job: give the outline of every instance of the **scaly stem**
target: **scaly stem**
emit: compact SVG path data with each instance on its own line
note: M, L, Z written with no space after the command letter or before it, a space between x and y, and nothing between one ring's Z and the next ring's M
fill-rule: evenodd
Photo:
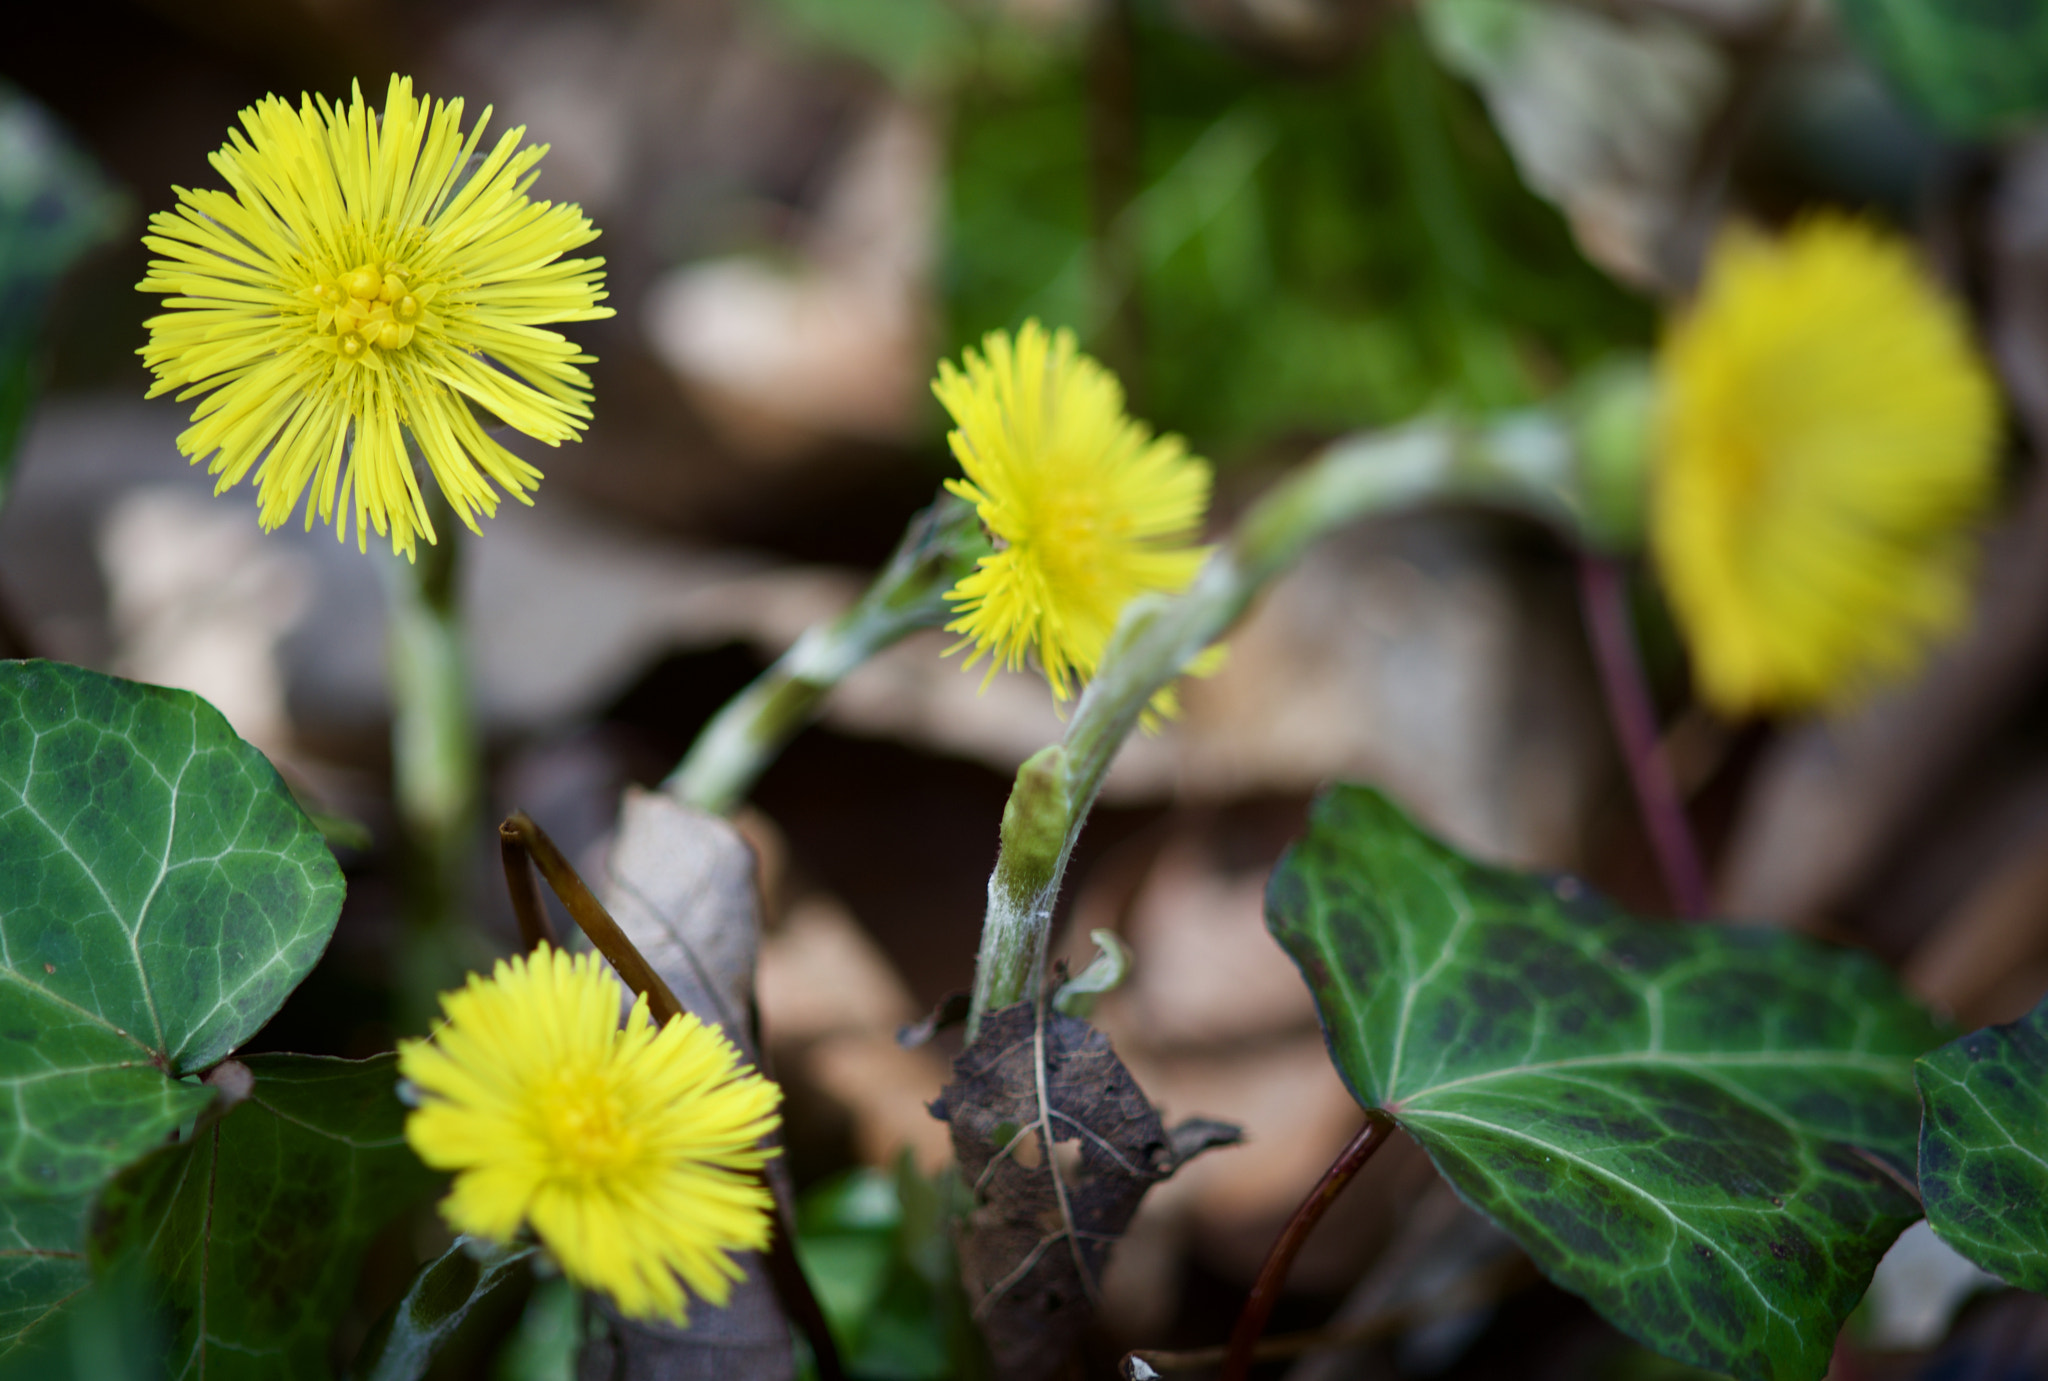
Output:
M1366 1163L1390 1137L1396 1124L1385 1112L1369 1109L1366 1124L1346 1147L1288 1221L1263 1264L1236 1322L1220 1375L1221 1381L1245 1381L1254 1360L1254 1353L1298 1253L1325 1212Z
M730 814L785 744L813 718L826 694L864 661L912 632L944 623L951 613L943 595L991 549L971 506L943 493L934 504L914 517L894 555L866 592L845 614L807 630L775 664L719 711L700 733L681 763L663 783L663 789L682 802L715 814Z
M385 563L390 600L389 663L393 707L392 756L397 813L404 832L403 906L408 933L401 965L401 1022L420 1027L434 1010L434 995L482 957L481 945L462 926L468 861L481 800L481 770L460 609L461 525L435 490L432 501L439 542L423 547L415 561Z
M1484 498L1576 527L1579 522L1573 444L1561 423L1531 413L1480 430L1438 420L1340 442L1276 486L1252 509L1229 542L1216 549L1188 589L1175 597L1139 599L1127 607L1057 749L1038 754L1023 766L1004 814L998 862L989 882L987 908L968 1028L970 1041L984 1014L1036 996L1053 907L1071 851L1112 761L1152 698L1237 619L1255 595L1320 536L1363 517L1445 499Z
M1578 564L1582 608L1610 716L1669 898L1681 915L1693 920L1705 915L1709 906L1701 857L1667 760L1661 749L1655 711L1636 644L1626 602L1622 568L1613 558L1581 553Z

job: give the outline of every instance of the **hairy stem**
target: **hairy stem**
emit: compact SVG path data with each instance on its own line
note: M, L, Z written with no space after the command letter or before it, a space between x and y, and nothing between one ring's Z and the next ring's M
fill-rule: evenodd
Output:
M986 1013L1036 996L1055 901L1071 851L1114 758L1154 695L1235 622L1258 592L1322 535L1362 518L1441 500L1482 498L1576 527L1579 523L1573 443L1562 423L1531 413L1482 429L1439 420L1341 441L1277 485L1248 514L1232 538L1215 551L1187 590L1177 596L1137 599L1126 609L1058 747L1063 794L1052 789L1046 752L1024 764L1004 815L998 862L991 877L968 1033L970 1041Z
M1347 1146L1289 1220L1265 1260L1236 1322L1220 1375L1222 1381L1246 1381L1254 1359L1254 1353L1298 1253L1327 1209L1369 1160L1390 1137L1396 1125L1392 1118L1377 1109L1368 1111L1366 1124Z
M991 549L971 506L943 493L932 505L914 517L892 558L861 598L841 616L810 629L771 667L713 716L662 788L681 802L717 814L730 814L789 740L809 722L830 690L867 659L915 631L944 624L950 613L944 595Z
M434 995L483 957L481 946L462 926L469 853L481 803L481 764L460 606L461 525L435 490L431 498L439 541L422 549L415 561L385 563L390 607L389 639L394 797L403 833L402 907L407 923L406 954L401 964L401 1019L407 1026L420 1027L434 1010Z

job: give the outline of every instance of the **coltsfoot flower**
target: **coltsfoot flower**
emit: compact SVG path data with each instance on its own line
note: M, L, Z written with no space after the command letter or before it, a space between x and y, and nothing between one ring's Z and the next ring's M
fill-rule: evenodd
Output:
M956 424L948 440L967 477L947 481L947 489L973 504L998 547L948 593L960 615L946 626L973 646L969 667L987 653L995 667L1017 668L1034 656L1056 697L1064 701L1093 674L1124 606L1141 593L1181 591L1191 582L1208 552L1195 544L1210 494L1211 470L1176 435L1159 437L1125 414L1122 387L1108 370L1078 350L1071 330L1050 334L1031 320L1016 335L989 333L980 352L964 351L964 370L942 361L933 390Z
M1743 229L1725 235L1711 257L1698 300L1671 332L1660 355L1663 396L1661 451L1651 496L1650 539L1659 570L1690 647L1703 696L1725 711L1795 710L1837 703L1912 669L1930 643L1966 619L1974 546L1970 526L1993 496L1999 420L1996 387L1970 341L1963 313L1923 274L1906 242L1846 217L1819 217L1777 241Z
M721 1034L686 1014L655 1031L643 996L620 1029L621 984L591 955L569 955L544 945L441 997L447 1020L430 1039L400 1043L400 1072L423 1097L405 1125L408 1142L427 1165L456 1173L441 1211L456 1230L503 1243L528 1222L571 1280L608 1293L627 1317L686 1322L686 1292L723 1306L740 1272L729 1253L767 1246L773 1202L758 1173L772 1152L758 1144L778 1123L779 1089L748 1067Z
M601 258L562 259L598 235L577 206L531 201L526 194L546 146L519 147L524 128L507 131L487 153L478 152L490 111L465 136L461 101L431 103L394 75L381 113L366 106L359 86L345 105L306 95L297 108L273 95L248 108L210 162L230 191L176 189L178 208L153 215L145 244L158 254L139 289L168 295L140 354L157 378L150 397L177 390L180 401L202 397L178 447L196 463L205 458L221 492L255 470L260 524L268 531L287 520L310 485L305 523L333 521L340 538L353 510L359 545L366 549L370 527L410 557L418 535L435 540L407 436L455 512L468 527L496 509L496 485L526 503L541 474L485 433L492 418L551 445L574 439L589 417L588 356L546 325L604 317Z

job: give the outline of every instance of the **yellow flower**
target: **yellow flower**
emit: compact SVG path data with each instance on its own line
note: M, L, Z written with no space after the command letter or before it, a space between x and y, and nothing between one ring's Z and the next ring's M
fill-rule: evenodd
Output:
M933 390L956 424L948 439L967 479L947 481L947 489L974 505L998 547L948 594L960 616L946 626L975 647L967 666L992 653L991 676L997 666L1016 669L1033 653L1056 697L1063 700L1093 674L1118 617L1130 599L1147 592L1178 592L1189 584L1208 553L1191 542L1200 529L1210 492L1211 472L1176 436L1153 437L1149 428L1125 415L1122 389L1111 372L1078 351L1070 330L1050 334L1031 320L1015 336L996 331L964 354L964 371L942 361Z
M561 259L597 236L579 208L527 199L544 146L519 148L523 127L478 153L489 112L464 136L461 100L431 105L394 75L381 114L365 106L359 86L346 106L304 96L298 108L272 95L241 112L242 125L209 160L231 191L177 189L178 208L152 216L145 244L159 255L139 289L169 295L140 354L157 379L150 396L178 390L179 401L204 396L178 446L195 462L210 457L218 494L256 468L260 522L267 531L285 522L310 484L306 523L333 521L342 537L352 507L361 548L372 526L410 557L417 535L436 540L408 447L408 435L454 510L471 528L498 503L493 482L526 503L541 474L484 432L492 418L551 445L574 439L590 415L586 356L546 324L612 316L600 306L603 259Z
M1993 495L1999 420L1996 387L1971 343L1963 314L1920 270L1907 243L1854 220L1824 216L1807 221L1777 242L1750 231L1732 231L1717 244L1696 303L1670 333L1661 354L1661 454L1651 497L1650 536L1657 565L1687 639L1703 695L1726 712L1797 709L1840 702L1913 668L1928 642L1956 629L1967 616L1973 545L1968 528Z
M441 997L447 1019L430 1040L400 1043L400 1072L424 1097L405 1125L408 1143L430 1167L457 1172L441 1213L458 1231L505 1243L528 1221L571 1280L608 1293L627 1317L685 1322L687 1301L678 1277L698 1296L722 1306L740 1273L729 1252L764 1248L769 1240L772 1199L758 1172L772 1152L757 1143L778 1125L778 1088L747 1067L719 1032L684 1014L655 1032L642 996L620 1030L621 985L591 954L572 956L544 945Z

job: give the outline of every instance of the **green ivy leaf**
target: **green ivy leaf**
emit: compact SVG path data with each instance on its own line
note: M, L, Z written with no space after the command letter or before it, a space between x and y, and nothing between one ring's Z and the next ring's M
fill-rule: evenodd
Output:
M1882 1253L1919 1211L1908 1186L1918 1118L1910 1062L1941 1036L1874 960L1783 932L1635 920L1565 879L1544 879L1477 865L1425 834L1376 791L1341 785L1324 795L1267 888L1268 926L1296 960L1315 994L1336 1063L1362 1105L1385 1110L1422 1143L1460 1195L1512 1233L1549 1277L1587 1299L1619 1329L1669 1357L1743 1378L1821 1378L1840 1322L1861 1296Z
M260 752L238 738L217 711L196 696L47 662L0 662L0 941L0 1084L16 1114L0 1128L0 1198L69 1196L91 1191L206 1105L213 1091L181 1077L211 1066L262 1026L321 955L339 914L344 883L323 841Z
M503 1247L460 1236L441 1256L420 1269L403 1297L372 1331L350 1374L368 1381L418 1381L428 1373L437 1353L479 1309L527 1270L535 1249L533 1245Z
M1971 1261L2017 1287L2048 1293L2048 998L2017 1022L1975 1031L1921 1058L1915 1069L1925 1111L1919 1146L1919 1181L1927 1216L1936 1234Z
M61 1311L85 1291L91 1284L85 1249L85 1223L90 1204L86 1197L70 1199L0 1202L0 1364L18 1356L21 1349L44 1343Z
M2006 131L2048 112L2048 11L2035 0L1841 0L1840 14L1849 33L1914 102L1945 127L1958 134L1981 135Z
M356 1062L300 1055L258 1055L245 1061L254 1083L248 1097L217 1119L203 1120L190 1139L156 1151L115 1178L101 1197L91 1246L96 1266L139 1249L164 1297L175 1330L174 1375L233 1381L242 1378L311 1378L329 1375L328 1345L336 1320L352 1299L363 1252L378 1230L430 1191L436 1180L405 1145L394 1055Z

